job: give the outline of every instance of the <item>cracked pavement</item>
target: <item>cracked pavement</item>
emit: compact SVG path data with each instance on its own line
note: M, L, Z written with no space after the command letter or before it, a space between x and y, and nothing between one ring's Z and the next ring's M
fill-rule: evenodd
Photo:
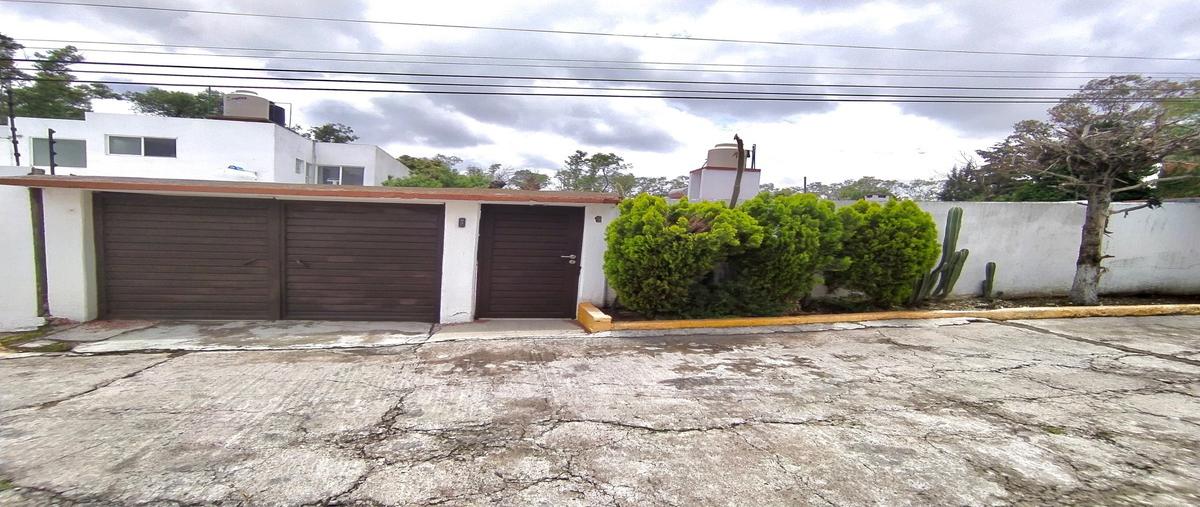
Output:
M468 341L350 350L306 350L42 356L0 359L0 485L0 504L27 504L549 505L866 504L1200 504L1200 316L1055 320L747 335Z

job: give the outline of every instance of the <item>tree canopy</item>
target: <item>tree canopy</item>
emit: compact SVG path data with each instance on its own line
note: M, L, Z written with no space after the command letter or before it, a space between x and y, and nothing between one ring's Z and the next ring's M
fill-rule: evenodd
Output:
M73 45L44 52L35 53L38 61L33 63L37 71L35 75L36 81L26 86L18 86L13 88L16 115L31 117L67 119L84 119L84 113L92 109L91 100L99 98L121 98L104 84L74 84L75 78L69 71L69 65L85 60Z
M210 89L193 93L163 90L158 88L150 88L146 91L125 93L123 97L131 103L134 110L138 113L170 117L195 118L206 118L220 115L222 111L224 94Z
M424 158L402 155L396 158L410 169L410 176L403 178L390 178L384 181L383 185L399 187L434 187L457 188L488 188L494 180L482 174L464 174L455 170L455 166L461 164L462 160L458 157L440 155L430 158Z
M350 143L359 139L352 127L339 123L326 123L322 125L311 127L308 131L302 134L306 138L319 142L336 143Z

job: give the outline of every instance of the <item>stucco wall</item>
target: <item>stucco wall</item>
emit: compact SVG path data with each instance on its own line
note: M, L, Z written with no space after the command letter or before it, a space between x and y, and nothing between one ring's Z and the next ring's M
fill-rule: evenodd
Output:
M300 172L296 172L295 160L299 159L308 164L315 163L315 156L314 143L290 130L273 124L274 156L275 160L274 173L272 181L287 183L306 183L306 168L302 168Z
M689 200L711 200L728 202L732 194L732 190L736 176L736 171L715 169L705 169L697 173L691 173L693 177L700 174L698 194L689 193ZM757 171L744 171L743 177L739 191L738 203L743 202L755 196L759 192L761 172Z
M606 248L605 233L608 226L618 216L618 211L615 205L595 204L585 206L585 218L581 257L580 261L581 273L579 288L579 302L588 302L602 306L606 303L607 282L603 270L603 259Z
M322 165L332 165L364 167L364 185L377 185L387 178L388 173L402 177L407 175L407 168L389 156L375 145L344 143L316 143L317 164Z
M479 225L481 213L481 202L446 202L445 209L441 302L441 323L455 323L470 322L474 317ZM460 218L465 220L465 226L460 228L457 224Z
M43 190L44 203L47 283L47 292L51 316L86 322L97 317L97 304L94 229L92 218L92 193L86 190L50 188Z
M1044 203L946 202L919 202L921 207L932 214L939 228L940 242L947 212L953 206L963 207L963 221L957 247L970 249L970 254L953 294L964 296L979 294L986 262L997 262L995 289L1010 296L1067 294L1072 283L1083 221L1084 206L1073 202ZM1168 202L1162 208L1137 210L1126 216L1118 214L1111 217L1109 229L1113 234L1105 240L1104 253L1113 256L1103 263L1108 269L1101 279L1101 292L1109 294L1133 293L1200 294L1200 203ZM1117 203L1113 209L1120 209L1130 204Z
M0 287L4 287L0 294L0 332L30 330L43 324L44 320L37 316L36 285L29 194L29 188L0 186L0 245ZM24 175L28 172L27 168L2 166L0 170L2 176Z

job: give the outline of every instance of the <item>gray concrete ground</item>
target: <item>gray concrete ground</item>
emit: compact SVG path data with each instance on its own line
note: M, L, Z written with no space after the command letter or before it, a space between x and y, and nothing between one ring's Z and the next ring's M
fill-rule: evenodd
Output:
M362 349L151 353L0 358L0 503L189 504L606 504L621 505L968 504L1200 504L1200 362L1194 359L1200 317L1151 317L892 327L754 335L458 341Z

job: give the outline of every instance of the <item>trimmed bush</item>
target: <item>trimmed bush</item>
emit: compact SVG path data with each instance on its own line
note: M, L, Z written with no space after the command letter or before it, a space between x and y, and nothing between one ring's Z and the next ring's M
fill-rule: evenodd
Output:
M842 253L849 259L849 266L845 270L831 272L828 281L831 288L846 288L864 293L873 305L892 306L905 302L913 289L913 281L929 271L937 260L939 249L936 225L931 216L911 201L891 199L885 204L863 201L839 209L838 214L844 229Z
M711 310L707 305L709 289L706 285L718 263L749 248L757 247L763 239L762 229L747 213L727 208L723 203L709 202L667 204L663 198L644 194L624 201L619 206L620 214L607 229L606 238L608 244L604 263L605 275L617 294L619 302L627 308L650 317L666 315L693 316L710 314Z
M764 231L761 246L730 258L728 262L729 276L718 285L719 299L714 305L719 313L742 315L774 315L788 312L811 291L821 272L845 266L840 254L842 234L842 225L835 211L834 203L811 194L778 195L770 193L762 193L738 207L757 221Z

